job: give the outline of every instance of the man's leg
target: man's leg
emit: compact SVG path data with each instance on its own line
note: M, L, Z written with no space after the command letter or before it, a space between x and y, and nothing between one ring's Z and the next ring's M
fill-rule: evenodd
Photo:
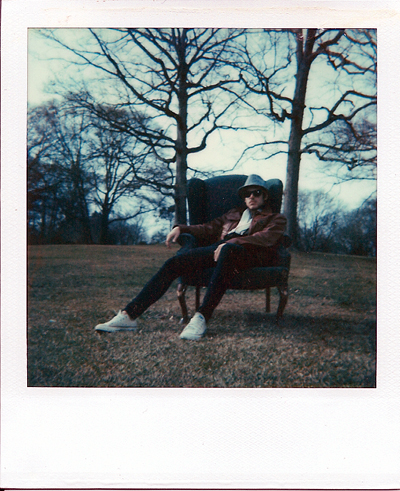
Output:
M214 257L214 252L218 244L210 246L192 249L182 254L174 256L167 260L161 268L149 281L140 292L124 309L133 320L138 317L165 294L172 282L180 276L189 275L196 271L215 266Z
M215 268L199 311L204 317L207 323L211 317L214 310L221 300L225 292L235 275L240 271L257 265L257 260L254 255L248 253L245 247L239 245L227 243L222 249L217 262Z
M209 284L202 304L192 319L182 332L179 338L191 340L198 340L203 336L207 328L207 323L216 307L219 303L234 276L241 270L250 267L254 264L254 258L252 261L252 255L248 253L243 246L227 243L222 247L216 265L214 261L215 268Z

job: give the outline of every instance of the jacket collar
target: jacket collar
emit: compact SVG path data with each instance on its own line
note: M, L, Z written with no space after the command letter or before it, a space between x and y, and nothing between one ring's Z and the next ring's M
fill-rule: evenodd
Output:
M272 214L272 211L268 203L261 208L252 213L252 217L254 218L256 216L260 215L264 216L270 214ZM235 209L235 211L240 213L240 215L248 208L244 205L242 205L242 206Z

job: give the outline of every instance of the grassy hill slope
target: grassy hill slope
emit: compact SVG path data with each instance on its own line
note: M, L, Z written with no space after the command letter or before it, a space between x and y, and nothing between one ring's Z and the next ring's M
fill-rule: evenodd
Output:
M180 313L174 287L139 319L139 332L100 334L93 329L97 323L107 320L129 301L172 252L162 245L144 246L69 246L31 246L28 251L28 386L89 387L368 387L375 387L376 353L376 260L371 258L293 252L291 273L289 278L290 294L283 321L277 326L274 319L278 296L272 289L272 314L265 314L265 295L263 291L251 292L228 291L214 314L205 337L196 343L178 339L183 326L179 325ZM189 308L194 309L194 292L189 288L187 295Z

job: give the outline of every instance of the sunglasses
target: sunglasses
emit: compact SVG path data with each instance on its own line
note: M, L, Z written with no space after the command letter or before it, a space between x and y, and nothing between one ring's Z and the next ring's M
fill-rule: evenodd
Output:
M243 192L243 196L244 198L248 198L252 195L257 198L263 195L263 191L259 189L255 190L247 191Z

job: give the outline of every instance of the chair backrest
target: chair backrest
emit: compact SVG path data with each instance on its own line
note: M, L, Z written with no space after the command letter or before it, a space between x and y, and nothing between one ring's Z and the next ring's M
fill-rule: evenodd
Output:
M187 187L187 193L189 213L189 223L193 225L205 223L218 217L235 207L243 205L243 201L238 194L238 188L244 184L248 176L244 175L223 175L204 180L196 178L189 180ZM278 179L271 179L265 182L269 193L269 203L274 213L279 213L281 208L283 188L283 183Z

